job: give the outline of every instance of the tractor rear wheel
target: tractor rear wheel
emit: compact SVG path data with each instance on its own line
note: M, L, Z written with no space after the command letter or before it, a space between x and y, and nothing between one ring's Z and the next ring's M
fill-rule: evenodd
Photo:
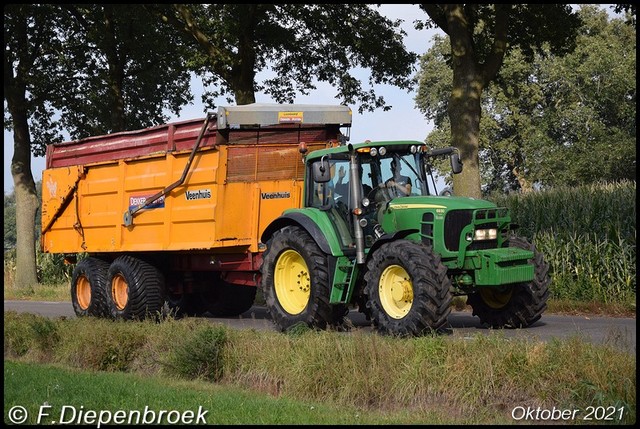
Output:
M78 262L73 271L71 283L71 299L75 314L79 317L89 316L102 317L107 314L107 305L106 301L107 289L107 273L110 263L94 257L87 257Z
M141 319L157 317L161 315L165 298L164 294L165 284L163 274L154 266L137 258L127 255L123 255L114 260L108 271L108 284L107 303L111 318L128 320L135 319Z
M534 245L530 244L526 239L519 237L510 237L509 246L532 251L535 255L529 262L534 264L534 279L530 282L505 285L498 287L487 287L479 288L477 292L469 295L466 302L472 307L473 315L478 316L483 324L493 328L522 328L530 326L541 318L542 314L545 310L549 293L548 288L550 282L549 271L549 265L545 261L542 254L536 250Z
M287 226L276 232L267 244L267 249L263 255L262 272L262 286L267 308L274 323L283 331L295 325L304 324L312 328L325 329L329 325L340 324L345 313L346 306L329 304L331 289L327 258L309 234L298 226Z
M367 265L367 271L365 275L365 292L369 299L367 306L370 311L373 322L379 332L397 336L417 336L439 330L446 322L451 310L452 293L446 267L442 264L439 256L433 252L431 248L408 240L399 240L384 244L373 254Z

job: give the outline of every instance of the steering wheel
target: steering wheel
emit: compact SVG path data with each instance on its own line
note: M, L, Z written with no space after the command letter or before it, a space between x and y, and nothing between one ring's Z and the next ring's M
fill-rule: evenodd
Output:
M375 186L372 190L368 192L367 197L371 202L377 204L391 199L389 191L384 183L382 183Z
M348 219L349 214L349 210L347 206L343 201L337 200L334 205L336 209L341 215L344 219Z

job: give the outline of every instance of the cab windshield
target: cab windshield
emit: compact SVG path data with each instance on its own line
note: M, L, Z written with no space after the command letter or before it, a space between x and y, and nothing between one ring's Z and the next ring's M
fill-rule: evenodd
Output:
M428 195L428 190L424 180L424 176L421 172L419 155L403 152L389 152L383 156L368 156L362 158L362 166L364 174L363 179L363 185L368 183L372 188L370 195L365 194L371 201L390 200L398 197L422 195Z

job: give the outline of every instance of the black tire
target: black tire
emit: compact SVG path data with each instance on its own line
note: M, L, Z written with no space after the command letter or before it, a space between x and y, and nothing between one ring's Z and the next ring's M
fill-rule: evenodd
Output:
M532 251L535 255L529 262L534 264L534 278L531 282L506 285L500 288L490 287L485 287L468 296L467 303L472 307L473 315L478 316L484 325L494 328L524 328L530 326L541 318L542 314L546 309L546 304L549 294L548 287L550 283L549 266L545 261L542 254L536 250L535 246L529 243L526 239L519 237L511 237L508 243L509 247L515 247Z
M94 257L87 257L78 262L73 270L71 284L71 299L75 314L79 317L92 316L99 317L103 317L107 315L107 273L110 263Z
M199 303L199 296L193 293L187 293L175 294L167 293L166 298L166 315L170 315L179 318L193 316L198 316L199 314L198 310L200 306Z
M267 309L273 321L283 332L295 325L303 324L316 329L325 329L330 325L338 325L342 322L347 309L346 305L333 305L329 304L331 288L327 257L307 232L299 227L287 226L276 232L268 242L261 267L263 292Z
M203 304L202 308L203 312L208 312L214 317L233 317L238 316L249 310L253 305L256 296L257 288L253 286L237 285L219 280L218 284L212 285L200 293L199 298Z
M447 269L441 262L440 256L434 253L430 247L407 240L399 240L384 244L375 251L368 263L365 278L365 293L369 298L367 304L374 325L380 333L398 336L418 336L440 330L446 322L451 310L452 294L450 281L447 275ZM401 288L396 287L400 282Z
M108 271L108 278L109 290L107 294L107 302L110 316L115 319L132 320L141 320L147 318L159 318L162 314L162 308L165 301L164 292L164 277L158 269L146 262L128 255L123 255L114 260Z

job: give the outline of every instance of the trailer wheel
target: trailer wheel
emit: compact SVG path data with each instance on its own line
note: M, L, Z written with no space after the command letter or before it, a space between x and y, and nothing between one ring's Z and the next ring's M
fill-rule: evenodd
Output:
M164 301L164 277L158 269L146 262L134 257L123 255L114 260L108 271L109 293L107 293L107 300L110 316L116 319L130 320L135 319L143 319L149 317L157 317L161 315Z
M375 251L368 263L365 278L365 291L369 299L367 303L374 325L380 333L398 336L417 336L443 328L451 311L452 293L446 267L442 264L439 256L433 252L431 248L408 240L397 240L383 245Z
M165 298L166 310L166 315L171 315L177 318L196 316L198 315L198 310L199 306L197 302L199 297L193 293L183 293L177 294L167 293Z
M107 313L107 303L106 299L107 291L107 273L110 263L94 257L87 257L78 262L73 271L71 283L71 299L75 314L79 317L89 316L104 317Z
M345 313L346 306L329 304L331 287L329 280L327 257L307 232L299 227L287 226L276 232L267 244L267 249L263 255L262 272L262 286L267 308L274 322L282 331L301 323L313 328L324 329L329 325L340 324Z
M534 278L531 282L506 285L499 287L487 287L479 288L477 292L469 295L466 302L472 307L473 315L478 316L483 324L493 328L522 328L530 326L541 318L542 314L545 310L549 293L548 288L550 282L549 271L549 265L545 261L542 254L536 250L534 245L530 244L526 239L519 237L511 237L509 241L509 246L534 251L534 257L530 262L534 264Z

